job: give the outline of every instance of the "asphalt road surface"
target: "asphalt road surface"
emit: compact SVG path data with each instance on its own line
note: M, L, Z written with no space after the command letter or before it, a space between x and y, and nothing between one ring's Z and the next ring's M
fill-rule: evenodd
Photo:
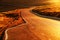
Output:
M7 29L5 33L6 33L6 37L5 40L60 40L60 21L55 20L46 18L40 17L36 15L29 11L33 8L27 8L25 9L21 9L21 15L24 20L26 23L24 23L13 28Z

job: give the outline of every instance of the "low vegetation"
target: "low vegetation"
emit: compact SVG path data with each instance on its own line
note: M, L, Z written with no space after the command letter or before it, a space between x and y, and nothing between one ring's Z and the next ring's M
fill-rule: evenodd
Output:
M40 15L51 16L52 17L56 17L60 18L60 11L59 13L60 10L56 10L52 8L44 8L46 9L42 8L44 9L40 8L34 8L36 9L32 9L32 12L36 13Z

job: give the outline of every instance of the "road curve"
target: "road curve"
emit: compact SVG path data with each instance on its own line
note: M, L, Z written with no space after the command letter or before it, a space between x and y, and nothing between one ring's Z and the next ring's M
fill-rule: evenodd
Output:
M26 9L21 9L21 15L23 19L24 19L26 23L24 25L18 26L15 27L8 30L7 33L9 38L6 40L60 40L60 22L56 20L46 18L40 17L30 12L30 10L33 8L24 8Z
M23 18L28 24L28 26L31 26L27 28L29 29L29 30L42 40L60 40L60 21L55 20L46 18L36 16L36 15L30 12L30 11L32 8L28 9L23 9L21 10L21 14Z

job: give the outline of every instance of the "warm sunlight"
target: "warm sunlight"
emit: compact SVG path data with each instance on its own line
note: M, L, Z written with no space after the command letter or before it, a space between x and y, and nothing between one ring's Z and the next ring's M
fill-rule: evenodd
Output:
M51 4L49 5L54 8L56 12L59 12L60 10L60 0L51 0L47 1Z
M50 1L55 3L57 2L60 2L60 0L52 0Z
M60 0L50 0L50 2L57 6L60 6Z

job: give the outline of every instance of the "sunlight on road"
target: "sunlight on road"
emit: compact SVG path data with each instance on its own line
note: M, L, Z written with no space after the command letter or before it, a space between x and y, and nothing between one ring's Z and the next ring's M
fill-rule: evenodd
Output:
M33 33L39 38L42 40L60 40L60 21L55 20L46 18L40 17L37 16L32 13L31 13L28 11L32 9L26 9L21 11L23 12L22 15L27 22L31 24L30 25L29 30ZM28 17L28 18L27 19L27 17ZM38 23L38 24L37 25L37 23Z

